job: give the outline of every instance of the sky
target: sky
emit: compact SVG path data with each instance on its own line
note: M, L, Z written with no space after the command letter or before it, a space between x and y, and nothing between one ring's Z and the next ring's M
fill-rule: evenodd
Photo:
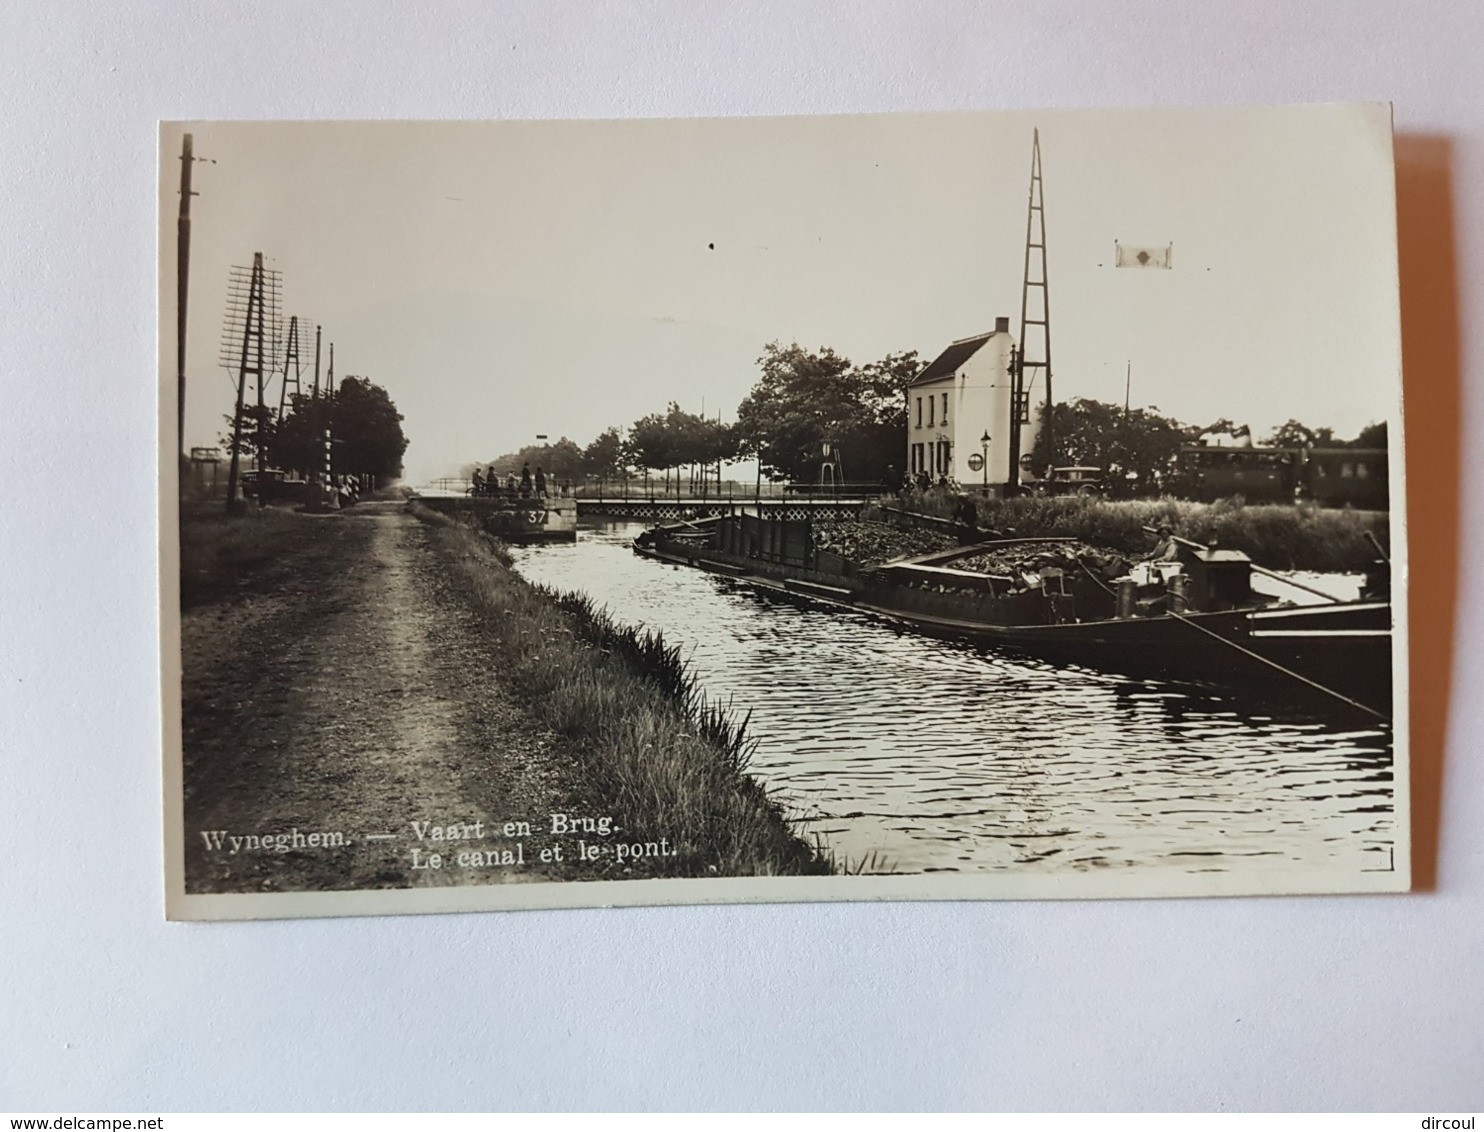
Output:
M584 443L673 402L732 421L769 341L831 348L861 364L910 349L927 362L953 340L991 329L998 315L1019 329L1032 132L1040 130L1055 395L1122 402L1128 374L1132 401L1198 425L1227 417L1260 435L1292 417L1349 438L1369 423L1398 417L1400 400L1394 193L1388 113L1383 106L1311 106L567 122L167 123L160 128L160 389L174 399L177 220L181 135L194 135L185 444L217 445L234 398L234 376L217 364L229 273L259 252L282 279L283 312L335 343L335 377L363 376L385 387L405 417L407 478L416 484L535 442L540 434ZM1114 268L1114 243L1173 248L1171 270ZM313 330L305 330L303 357L312 366Z

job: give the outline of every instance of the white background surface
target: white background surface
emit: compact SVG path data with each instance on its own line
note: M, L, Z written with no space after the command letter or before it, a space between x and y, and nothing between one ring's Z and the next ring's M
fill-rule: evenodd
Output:
M155 554L155 120L192 117L585 117L1393 99L1399 135L1447 164L1456 252L1422 275L1428 330L1446 340L1407 395L1457 404L1463 468L1477 465L1484 226L1484 16L1464 3L998 3L994 4L354 4L158 5L8 4L0 14L0 370L5 378L0 456L0 1110L457 1109L630 1107L1484 1109L1484 792L1478 753L1480 628L1474 487L1459 492L1457 641L1433 890L1408 897L1039 904L728 907L181 926L162 922ZM1447 192L1422 224L1447 229ZM1414 453L1456 443L1408 433Z

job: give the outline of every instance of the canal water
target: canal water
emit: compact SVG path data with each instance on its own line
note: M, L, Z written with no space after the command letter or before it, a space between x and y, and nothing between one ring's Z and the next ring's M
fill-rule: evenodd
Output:
M645 625L682 648L709 695L753 713L749 731L759 741L750 771L779 793L802 835L821 838L839 860L865 872L1139 870L1279 874L1324 868L1346 874L1390 868L1393 832L1390 730L1317 714L1312 706L1284 705L1001 655L970 645L934 640L853 611L813 607L724 577L637 557L628 546L643 525L618 522L580 531L577 544L514 550L517 568L532 581L587 593L621 622Z

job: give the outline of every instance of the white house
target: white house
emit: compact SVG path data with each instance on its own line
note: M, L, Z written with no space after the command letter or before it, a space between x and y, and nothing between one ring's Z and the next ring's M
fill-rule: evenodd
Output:
M1010 478L1010 417L1012 340L1008 317L999 317L993 331L954 341L915 377L907 389L907 468L912 477L925 470L935 483L944 475L961 486L1002 490ZM1028 457L1038 434L1044 407L1044 392L1039 400L1034 389L1029 394L1029 421L1021 427L1021 483L1030 479Z

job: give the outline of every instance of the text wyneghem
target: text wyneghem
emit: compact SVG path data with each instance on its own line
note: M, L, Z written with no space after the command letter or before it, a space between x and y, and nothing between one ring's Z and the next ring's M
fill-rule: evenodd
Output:
M399 831L350 833L340 830L291 830L238 833L228 830L199 830L206 852L211 855L272 854L346 849L358 844L376 846L403 841L413 871L431 871L449 868L519 868L531 863L591 863L610 859L619 863L679 855L676 845L666 836L653 841L626 838L610 816L592 816L552 811L539 824L523 819L502 822L422 819L408 821ZM540 835L544 843L528 849L527 842Z

